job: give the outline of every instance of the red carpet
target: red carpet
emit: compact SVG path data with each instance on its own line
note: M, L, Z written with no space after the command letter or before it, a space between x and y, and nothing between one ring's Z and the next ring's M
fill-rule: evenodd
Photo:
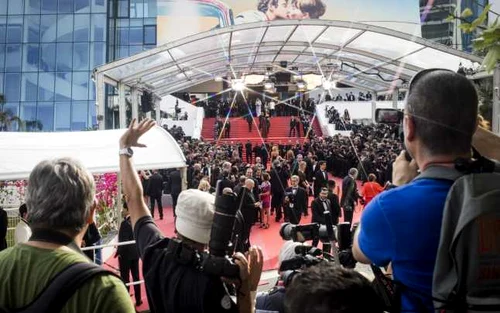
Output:
M278 257L280 249L284 241L280 237L279 232L281 224L274 221L274 216L272 216L270 220L270 227L267 229L262 229L257 225L252 228L251 237L250 241L252 245L256 245L262 248L264 256L264 271L275 270L278 266ZM164 208L164 220L155 219L156 223L166 237L170 237L174 236L174 222L172 208ZM105 262L105 266L111 270L118 271L118 260L114 258L110 258ZM138 311L146 310L148 307L146 294L144 284L142 284L142 300L144 303L142 306L138 307ZM358 206L355 213L353 222L358 222L361 214L362 206ZM300 224L306 224L311 222L311 214L307 217L303 217ZM337 184L341 184L341 179L335 178ZM142 280L142 264L140 264L141 271L140 275ZM131 287L131 291L133 295L133 288ZM312 197L309 199L312 201Z

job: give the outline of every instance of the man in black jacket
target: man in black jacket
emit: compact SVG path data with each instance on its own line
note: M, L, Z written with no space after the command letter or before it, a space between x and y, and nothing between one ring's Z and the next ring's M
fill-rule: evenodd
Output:
M285 214L285 221L289 220L288 221L293 224L299 224L300 222L302 213L306 210L308 203L308 199L306 191L302 188L298 186L299 181L299 177L295 174L291 179L291 184L292 186L286 189L284 202Z
M163 218L162 195L163 191L163 179L156 169L154 172L153 170L153 175L149 178L148 193L150 197L150 208L152 217L154 218L155 201L158 205L158 210L161 221Z
M253 179L247 178L244 188L241 189L239 196L238 203L241 203L241 212L243 216L244 222L243 233L243 237L239 239L243 244L243 252L247 252L250 246L250 238L251 228L256 221L256 213L259 209L261 205L254 196L253 191L255 187L255 183Z
M130 283L130 273L134 282L139 282L139 257L136 245L133 244L129 245L118 246L114 258L118 257L120 271L120 275L125 284ZM126 203L125 203L123 208L125 216L119 228L118 240L119 242L134 241L134 233L131 225L129 212ZM134 285L134 294L136 301L136 306L140 306L142 304L141 295L141 285ZM129 291L131 286L126 286Z
M245 145L246 153L246 162L249 164L251 164L252 160L252 145L250 141L249 139Z
M335 190L336 184L334 180L329 180L328 183L328 195L327 197L330 202L330 210L332 218L333 225L337 225L339 221L339 219L342 215L338 196L335 194Z
M283 214L282 209L285 191L288 186L288 180L290 176L288 170L282 167L281 161L277 160L273 164L273 168L270 173L271 193L272 196L271 201L271 215L275 209L276 213L275 221L278 222L281 220Z
M292 117L289 124L290 129L289 130L289 137L292 137L292 132L294 137L296 134L296 127L297 123L294 116L292 116Z
M361 199L357 189L356 181L358 174L358 170L352 167L349 171L349 175L343 179L342 188L342 194L341 205L343 209L344 213L344 221L352 224L353 214L355 207L357 203L358 199Z
M316 198L319 197L319 194L322 188L326 188L327 186L328 178L328 174L326 171L326 163L325 161L321 161L317 164L319 165L319 170L316 171L314 178L314 195Z
M331 204L328 198L328 188L322 188L320 192L318 197L313 201L311 205L312 209L312 223L317 223L321 225L327 225L327 220L324 213L328 211L331 213ZM323 251L329 252L331 248L330 243L325 243L324 241L323 246ZM318 238L315 238L312 243L313 247L317 247L319 240ZM332 226L333 224L333 218L332 220Z
M172 201L173 209L173 214L175 218L176 216L176 212L175 212L177 204L178 197L182 190L182 180L181 176L180 169L176 169L170 173L170 185Z

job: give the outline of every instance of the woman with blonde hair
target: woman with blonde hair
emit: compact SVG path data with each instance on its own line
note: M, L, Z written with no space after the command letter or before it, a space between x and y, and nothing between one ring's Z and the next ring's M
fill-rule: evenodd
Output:
M198 186L198 190L200 190L204 192L209 192L211 187L210 184L207 179L203 178L200 182Z

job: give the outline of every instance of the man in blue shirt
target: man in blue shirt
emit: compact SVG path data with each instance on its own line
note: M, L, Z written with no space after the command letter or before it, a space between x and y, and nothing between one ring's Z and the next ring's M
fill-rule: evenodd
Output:
M462 158L470 159L472 137L477 126L478 98L474 87L465 77L451 71L434 69L421 72L416 75L410 84L403 123L405 144L407 151L401 154L394 163L393 172L393 184L399 187L379 195L369 204L363 213L353 244L353 255L359 262L381 266L392 266L394 279L404 286L401 301L401 312L433 312L432 297L432 278L441 229L441 223L446 196L452 184L452 181L418 178L418 172L424 172L431 167L444 167L453 172L455 160ZM409 163L405 156L406 152L413 158Z

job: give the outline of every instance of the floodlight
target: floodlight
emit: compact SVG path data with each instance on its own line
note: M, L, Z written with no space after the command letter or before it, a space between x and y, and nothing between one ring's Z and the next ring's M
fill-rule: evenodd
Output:
M222 82L223 80L224 79L220 76L217 76L213 79L217 82Z
M274 83L270 82L272 81L268 81L264 83L264 88L267 90L272 89L274 87Z
M244 90L246 86L244 81L242 80L244 79L235 79L231 81L231 86L234 91L242 91Z
M328 79L324 79L322 85L323 89L328 90L336 88L336 82L332 81Z
M306 87L306 83L303 81L298 81L297 84L297 88L300 90L304 90Z

